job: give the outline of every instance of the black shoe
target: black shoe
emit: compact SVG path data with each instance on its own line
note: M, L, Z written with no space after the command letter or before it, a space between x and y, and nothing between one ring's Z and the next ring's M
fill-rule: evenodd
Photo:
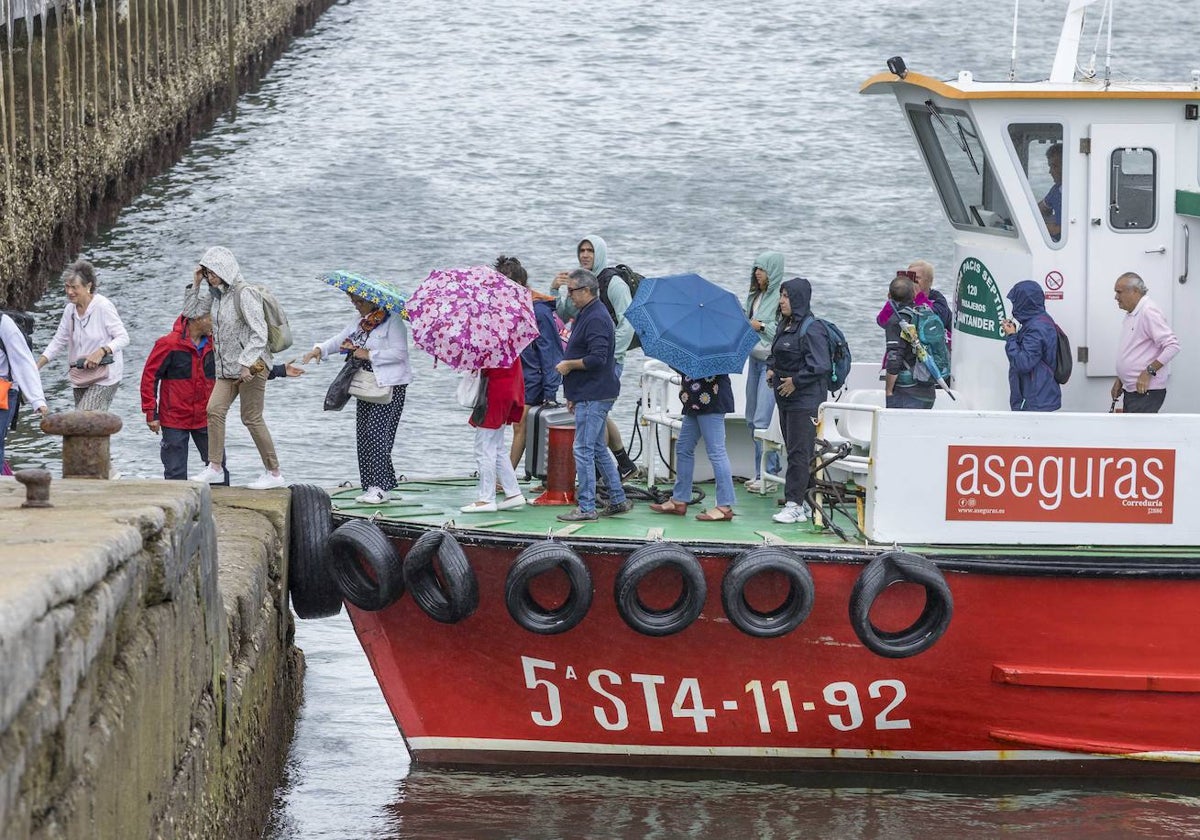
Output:
M639 471L637 466L631 463L628 469L619 469L619 474L622 480L625 481L635 479L638 475Z
M574 510L563 514L558 515L557 519L561 521L568 522L595 521L598 517L596 511L583 511L579 509Z
M627 498L624 502L616 504L609 504L600 511L600 516L612 516L626 513L631 511L634 506L634 502Z

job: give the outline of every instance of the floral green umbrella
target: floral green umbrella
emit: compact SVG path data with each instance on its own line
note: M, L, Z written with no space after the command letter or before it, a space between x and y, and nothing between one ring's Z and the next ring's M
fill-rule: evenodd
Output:
M406 306L407 296L398 289L388 284L373 280L345 270L336 270L321 275L319 279L333 287L368 301L408 320L409 316Z

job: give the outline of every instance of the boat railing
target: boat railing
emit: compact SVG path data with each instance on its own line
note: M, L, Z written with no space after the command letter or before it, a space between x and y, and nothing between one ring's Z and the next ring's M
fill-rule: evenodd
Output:
M655 457L655 453L662 450L662 440L659 433L666 432L666 451L670 451L672 434L682 429L682 414L677 396L681 381L681 376L668 366L655 360L647 360L643 368L640 379L642 408L640 422L649 431L643 445L644 463L647 485L654 486L658 475L659 459Z

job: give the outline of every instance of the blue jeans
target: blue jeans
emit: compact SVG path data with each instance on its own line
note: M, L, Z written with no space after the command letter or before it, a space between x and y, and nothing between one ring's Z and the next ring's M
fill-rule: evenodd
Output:
M931 409L933 404L932 400L926 401L912 395L909 389L904 389L897 386L894 390L893 395L886 397L886 408L893 408L918 409Z
M752 435L756 429L769 429L776 404L774 391L767 382L766 377L767 366L765 361L760 361L750 358L746 382L745 418L753 440L755 456L755 479L760 478L760 467L763 443ZM773 451L768 454L767 465L768 472L778 474L781 468L778 452Z
M695 458L694 453L699 438L703 438L707 455L713 467L716 484L716 504L720 507L732 507L735 497L730 464L725 445L725 415L718 413L696 415L684 415L676 449L676 462L677 476L671 499L687 504L691 501Z
M626 499L617 467L616 460L607 446L606 420L615 400L600 400L575 402L575 434L573 448L576 464L577 498L579 509L584 512L594 511L596 507L596 468L599 468L609 489L609 504L622 504Z
M3 464L5 457L5 443L14 412L16 412L19 402L18 391L15 386L10 390L9 397L9 407L6 409L0 409L0 464Z

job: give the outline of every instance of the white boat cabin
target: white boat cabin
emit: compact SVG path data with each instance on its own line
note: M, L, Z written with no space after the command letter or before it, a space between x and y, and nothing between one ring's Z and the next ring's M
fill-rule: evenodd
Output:
M877 365L855 365L848 392L823 407L820 435L851 442L855 454L833 472L865 488L861 527L868 540L881 543L1005 545L1200 546L1200 475L1200 335L1189 326L1200 322L1200 74L1173 84L1118 83L1075 73L1085 0L1072 0L1050 78L1032 82L981 82L965 71L945 82L907 70L899 58L862 86L862 92L895 94L955 234L953 295L953 377L957 403L940 394L933 411L884 410ZM1063 408L1053 413L1010 412L1002 320L1010 316L1007 292L1020 280L1038 281L1047 296L1047 310L1069 337L1075 354L1073 375L1063 389ZM1127 270L1138 273L1179 336L1183 348L1171 364L1165 412L1157 415L1109 414L1122 312L1115 302L1114 283ZM1061 226L1055 231L1038 207L1054 184L1047 152L1061 147Z

